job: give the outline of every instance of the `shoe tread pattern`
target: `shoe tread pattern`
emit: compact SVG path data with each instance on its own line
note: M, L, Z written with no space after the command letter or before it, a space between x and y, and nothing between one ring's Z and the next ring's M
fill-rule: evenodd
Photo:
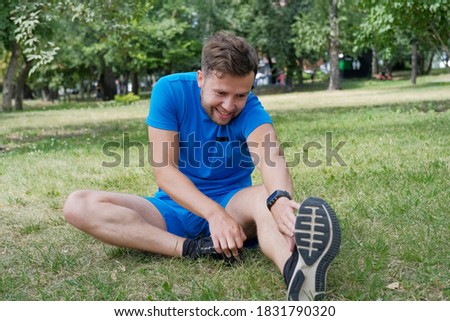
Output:
M336 216L330 205L320 198L310 197L301 204L296 221L295 228L295 239L298 251L306 265L313 266L320 257L315 274L315 287L316 295L314 299L322 299L326 286L326 275L329 265L338 253L341 241L341 234L339 224Z

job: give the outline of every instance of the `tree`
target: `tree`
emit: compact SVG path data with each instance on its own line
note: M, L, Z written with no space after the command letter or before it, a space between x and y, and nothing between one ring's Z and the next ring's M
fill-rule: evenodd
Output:
M280 0L273 8L274 14L269 13L269 20L271 23L268 35L269 38L268 45L269 52L272 57L276 57L277 66L279 70L283 70L284 67L287 67L286 82L287 87L290 88L294 83L295 75L300 84L303 80L303 64L296 53L292 40L292 26L300 11L304 9L305 6L302 1L285 1L283 6Z
M295 21L292 25L292 34L293 36L291 41L294 45L296 53L298 57L314 61L324 57L327 52L330 63L330 73L328 90L335 90L340 89L339 59L340 47L340 38L338 12L338 0L323 0L314 2L302 1L302 9L297 16Z
M19 46L16 42L12 42L11 54L7 69L3 81L3 88L2 107L2 111L12 111L12 104L14 85L14 79L16 72L18 64L20 52Z
M51 62L58 49L52 42L47 41L51 28L46 29L48 18L45 8L45 3L39 1L19 3L18 1L7 1L3 10L0 16L0 24L1 28L0 37L5 47L10 49L11 54L7 69L3 82L3 88L2 111L11 111L13 95L15 90L15 105L17 111L22 109L23 94L25 85L29 72L33 72L39 67Z
M256 48L261 58L266 58L272 71L275 75L279 72L286 68L287 72L286 82L289 88L293 83L295 74L300 74L299 78L301 82L301 64L298 64L298 60L295 52L294 45L291 41L291 27L302 5L302 1L265 1L250 0L246 1L233 1L236 10L228 16L229 26L233 26L235 32L246 37Z
M340 89L339 61L339 34L338 11L338 0L329 0L329 7L328 5L329 13L330 32L329 37L329 45L330 67L330 77L328 89L331 90L336 90Z
M27 58L23 57L22 58L23 62L21 67L17 76L16 82L15 99L15 109L18 110L23 110L23 103L25 87L26 79L31 68L32 67L30 62L25 59Z
M10 52L10 56L5 74L3 78L3 91L1 111L12 111L12 104L14 85L14 80L19 62L20 52L19 46L14 38L14 25L10 18L10 13L13 9L16 3L8 0L4 5L3 9L0 12L0 40L3 46Z
M367 19L362 23L357 43L361 47L368 47L383 48L392 52L399 39L406 39L410 48L411 58L411 81L415 85L418 72L418 57L421 46L428 46L434 48L434 50L443 51L449 54L450 32L450 10L447 0L437 0L432 2L415 0L410 1L402 0L381 0L376 2L369 0L361 0L360 5L368 12Z
M111 0L106 4L101 1L89 3L89 10L95 19L86 23L80 19L80 23L71 23L79 33L83 34L84 39L80 39L80 48L84 61L89 61L97 75L97 79L103 91L105 99L111 99L116 94L115 81L119 76L123 76L126 90L130 78L133 84L133 92L137 94L139 89L138 81L139 73L148 72L169 73L192 68L194 55L196 59L196 66L200 46L196 40L191 38L189 33L192 25L193 16L191 7L180 0L168 2L128 1ZM72 45L70 43L67 55L70 55Z
M292 36L291 41L294 46L296 55L301 60L305 59L314 63L325 56L329 45L328 37L330 33L326 8L326 0L322 0L309 3L307 7L303 7L295 18L295 22L291 25Z
M193 22L192 8L180 0L154 3L149 1L121 0L111 0L107 2L96 0L85 3L74 0L61 0L59 1L36 1L29 3L11 5L12 16L5 19L15 24L15 39L30 63L24 65L34 77L34 81L56 89L72 86L75 80L81 81L87 74L94 75L102 90L104 99L112 99L116 92L115 81L119 75L123 75L126 81L131 77L133 84L133 92L138 93L138 74L143 71L161 70L163 74L187 68L192 68L195 55L197 62L201 46L197 39L190 39ZM17 49L12 56L11 71L8 75L15 75L19 53Z

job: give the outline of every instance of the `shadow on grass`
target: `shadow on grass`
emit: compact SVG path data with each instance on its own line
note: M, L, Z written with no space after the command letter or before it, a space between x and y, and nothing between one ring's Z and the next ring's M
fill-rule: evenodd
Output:
M49 128L44 125L38 128L21 128L3 137L0 141L0 155L10 153L19 154L23 154L31 152L45 152L57 150L67 150L90 147L101 149L106 142L119 142L123 148L125 134L128 133L130 142L138 142L147 146L148 140L146 126L141 118L132 120L122 121L117 120L109 121L105 121L98 124L86 125L82 127L75 125L66 126L59 128ZM324 112L338 114L343 114L368 108L385 108L405 113L410 111L431 112L447 112L450 108L450 100L443 101L428 101L374 106L342 107L328 107L309 109L303 109L296 111L272 111L271 114L278 126L284 122L291 122L296 119L303 119L307 115L311 115Z
M114 101L105 101L85 100L81 101L79 100L67 102L62 102L58 101L54 103L40 100L26 100L24 106L24 110L20 111L16 111L13 113L41 112L49 111L66 110L73 110L94 109L108 107L116 108L122 105L127 105L122 103L118 103ZM148 101L147 99L143 99L134 103L127 104L129 105L136 104Z
M399 87L404 88L418 89L427 88L441 87L446 86L450 87L450 81L429 81L420 83L420 78L418 78L419 83L415 84L411 83L410 79L400 77L396 77L392 80L378 80L373 78L361 80L362 79L346 79L341 82L341 86L343 90L360 89L386 89Z
M82 127L75 125L65 126L61 128L48 128L44 126L37 128L29 128L25 127L11 133L0 140L0 155L12 153L17 154L25 154L31 152L47 152L57 150L71 150L81 148L85 149L89 147L101 149L104 144L111 141L123 143L124 133L129 133L130 141L135 142L139 142L145 145L148 141L146 125L142 119L119 121L105 121L99 124L86 125Z
M410 78L403 75L395 76L393 80L378 80L374 78L351 78L341 79L341 83L340 83L342 90L363 89L380 89L402 87L400 88L424 89L437 87L448 86L450 87L450 81L445 81L439 80L420 83L420 76L418 79L419 83L415 85L411 83ZM319 80L314 82L306 82L300 85L297 85L293 87L284 87L277 85L266 85L254 88L253 93L258 96L269 95L280 95L288 93L294 93L313 92L326 91L328 88L328 80Z
M71 125L58 128L48 128L45 124L37 128L19 128L4 136L0 140L0 157L10 154L19 155L35 152L41 152L68 151L80 149L86 149L96 153L104 149L106 143L111 142L120 149L125 149L127 144L130 148L136 144L147 146L148 140L146 125L141 118L123 121L119 120L105 121L98 123L81 126L77 125ZM311 117L313 118L322 113L340 115L369 108L385 108L402 113L417 111L425 113L430 112L447 112L450 108L450 100L442 101L428 101L374 106L342 107L327 107L294 111L272 111L271 114L277 127L282 127L284 123L299 121L304 121Z
M269 112L274 118L283 115L289 115L290 121L294 121L292 117L297 114L301 117L306 114L324 113L343 114L354 111L358 111L366 109L380 108L384 108L400 112L407 112L416 110L422 112L447 112L450 108L450 100L444 100L440 101L424 101L416 102L400 103L360 106L338 107L321 107L298 109L294 111L292 110L287 111L283 110L279 111L275 110Z
M317 81L312 83L310 82L305 83L291 87L276 85L265 85L256 87L252 89L253 93L258 96L269 95L274 95L290 93L298 92L296 93L305 92L314 92L327 90L328 82L321 81Z

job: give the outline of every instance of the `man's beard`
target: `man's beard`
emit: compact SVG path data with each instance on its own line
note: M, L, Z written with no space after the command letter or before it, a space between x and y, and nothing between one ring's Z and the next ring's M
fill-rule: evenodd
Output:
M217 118L220 117L215 114L219 113L220 107L220 106L215 107L215 106L210 105L206 105L203 98L203 93L201 90L200 95L200 97L201 105L205 112L214 123L220 126L223 126L228 124L238 115L233 115L226 121L221 121L220 118L218 120Z

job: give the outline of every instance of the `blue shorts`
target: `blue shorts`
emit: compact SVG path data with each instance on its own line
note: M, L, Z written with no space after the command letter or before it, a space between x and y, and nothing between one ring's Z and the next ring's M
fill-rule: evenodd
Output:
M205 219L187 210L171 199L163 199L152 197L144 197L149 201L159 210L165 221L168 232L179 236L189 238L204 237L210 235L209 224ZM239 188L220 195L209 197L225 208L231 198L243 188Z

